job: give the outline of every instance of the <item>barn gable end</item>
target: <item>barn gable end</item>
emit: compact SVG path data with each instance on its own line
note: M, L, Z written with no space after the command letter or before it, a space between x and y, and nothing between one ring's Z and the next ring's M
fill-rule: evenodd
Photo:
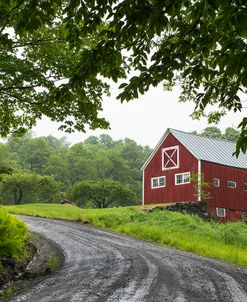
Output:
M184 201L195 201L196 199L194 189L194 185L190 182L186 184L186 173L198 172L198 161L176 138L173 134L169 132L157 146L149 159L146 163L143 168L144 179L143 184L144 185L143 190L144 204L159 203L166 203Z
M190 183L189 176L194 172L203 173L205 179L210 185L211 197L208 202L208 207L211 214L215 216L218 220L236 220L242 217L247 217L247 154L242 154L237 158L232 155L235 150L235 144L228 141L209 138L171 129L167 130L142 168L143 170L143 204L179 202L201 200L196 195L194 184ZM200 176L198 179L200 184Z

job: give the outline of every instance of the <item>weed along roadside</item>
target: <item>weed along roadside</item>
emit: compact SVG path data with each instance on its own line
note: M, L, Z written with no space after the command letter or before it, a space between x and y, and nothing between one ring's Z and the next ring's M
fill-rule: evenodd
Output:
M6 283L13 279L18 274L23 271L29 260L31 252L26 243L28 239L27 227L25 223L16 217L10 214L2 208L0 206L0 289Z
M9 254L4 257L0 257L0 262L1 266L0 273L0 301L9 301L8 298L14 294L21 292L27 288L38 283L45 278L48 274L53 273L58 269L59 269L64 261L64 255L54 242L46 239L35 233L25 232L25 241L22 247L23 256L18 254L14 255ZM8 214L11 218L18 221L19 227L23 225L23 228L27 229L26 225L20 219ZM19 235L13 235L13 238L17 239Z
M157 210L152 212L145 211L141 211L141 207L111 208L103 209L83 209L70 205L48 204L28 204L30 205L11 206L5 207L8 211L15 214L37 216L51 218L79 221L83 223L88 223L96 227L113 231L122 234L168 246L200 255L224 261L229 263L243 266L247 266L247 225L243 223L232 223L220 224L213 221L206 222L197 216L163 210L161 211Z

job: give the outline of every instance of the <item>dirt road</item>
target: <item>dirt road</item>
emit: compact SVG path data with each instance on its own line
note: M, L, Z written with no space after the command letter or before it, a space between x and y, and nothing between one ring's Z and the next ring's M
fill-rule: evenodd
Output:
M56 302L60 301L67 302L150 302L163 302L167 301L176 302L222 301L247 302L247 269L232 266L190 254L125 237L75 223L31 217L26 217L22 218L29 224L30 229L56 242L61 248L65 254L65 262L62 268L35 287L29 289L26 293L15 297L10 301L41 302Z

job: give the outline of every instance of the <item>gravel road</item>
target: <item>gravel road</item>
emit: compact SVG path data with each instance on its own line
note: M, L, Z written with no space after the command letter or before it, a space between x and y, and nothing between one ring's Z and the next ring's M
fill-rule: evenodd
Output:
M74 223L64 221L38 218L34 217L22 217L29 225L31 230L56 242L65 253L65 262L61 269L34 287L12 299L10 301L41 302L56 302L60 301L67 302L119 302L163 302L167 301L176 302L222 301L247 302L247 269L228 265L202 257L149 243Z

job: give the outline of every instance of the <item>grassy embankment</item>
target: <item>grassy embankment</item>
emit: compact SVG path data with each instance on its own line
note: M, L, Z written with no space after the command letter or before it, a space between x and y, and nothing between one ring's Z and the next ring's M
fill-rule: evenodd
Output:
M14 274L18 272L19 268L27 263L29 255L28 249L26 247L26 240L28 235L27 230L27 226L21 220L14 216L10 214L2 208L0 206L0 289L3 284L12 279Z
M132 207L108 209L82 209L68 205L42 204L28 204L30 205L12 206L6 207L11 213L40 216L50 218L59 218L84 222L88 222L97 227L114 231L119 233L154 242L159 244L166 245L186 251L235 264L240 265L247 266L247 225L240 223L235 223L219 224L215 222L205 222L198 217L184 214L167 211L154 211L150 213L141 211L139 207Z

